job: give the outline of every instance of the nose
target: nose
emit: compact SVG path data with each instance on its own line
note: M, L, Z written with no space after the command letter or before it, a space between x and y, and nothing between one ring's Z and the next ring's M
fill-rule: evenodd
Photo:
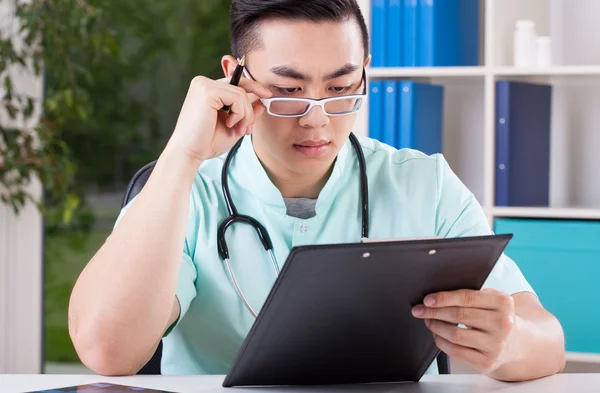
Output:
M307 114L300 118L299 122L301 127L308 128L319 128L324 127L328 125L330 121L329 116L326 115L323 108L314 106Z

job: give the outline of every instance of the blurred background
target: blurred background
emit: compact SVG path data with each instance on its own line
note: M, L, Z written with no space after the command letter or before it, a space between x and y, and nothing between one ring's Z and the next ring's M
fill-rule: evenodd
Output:
M3 37L0 49L0 72L13 65L12 84L20 77L19 65L29 44L20 48L8 44L22 25L43 34L43 48L34 52L46 64L41 71L44 82L42 93L46 101L40 112L42 124L38 127L49 146L35 162L0 155L0 176L6 176L8 169L17 169L22 174L40 174L44 179L43 255L44 259L43 290L44 307L43 356L46 372L77 371L79 360L73 348L67 329L67 309L70 292L77 276L111 231L120 209L124 191L128 182L138 169L157 158L171 134L191 79L198 74L218 79L224 76L220 66L221 57L229 52L229 0L91 0L31 1L22 8L15 8L13 0L1 0ZM24 185L25 191L14 189L4 203L24 213L21 203L31 194ZM21 122L12 133L9 126L1 129L7 141L23 136L18 129L28 129ZM24 96L23 103L13 102L16 123L27 114L27 104ZM2 77L3 94L18 95ZM3 107L4 120L12 120ZM0 360L4 352L0 346Z
M77 86L86 97L82 109L89 113L84 117L75 116L65 121L61 131L75 170L74 191L81 200L69 225L64 225L56 216L46 222L45 258L46 262L44 352L47 372L52 372L54 367L79 362L68 334L66 313L69 295L77 276L111 231L120 209L125 187L137 170L157 158L171 134L191 79L198 74L218 79L224 76L220 64L221 55L229 53L228 0L104 0L89 2L95 6L92 17L98 18L86 26L92 30L86 40L75 32L76 41L69 41L70 34L63 35L65 51L72 60ZM82 26L81 20L73 22L73 17L86 15L85 10L75 11L80 5L75 1L59 14L51 18L57 29L74 29ZM64 68L47 65L47 91L64 88L68 74L53 74L50 70Z

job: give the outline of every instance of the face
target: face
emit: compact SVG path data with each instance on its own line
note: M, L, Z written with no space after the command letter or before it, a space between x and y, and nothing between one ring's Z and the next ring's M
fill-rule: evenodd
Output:
M356 22L331 23L293 22L273 20L262 24L259 31L262 38L261 48L246 55L246 66L252 78L272 91L274 97L308 98L317 99L364 93L363 68L369 64L365 59L360 31ZM254 148L262 163L270 172L280 176L309 175L321 176L330 169L339 151L348 139L356 120L356 113L343 116L327 116L321 107L314 107L302 117L290 118L275 117L265 113L254 124L253 139ZM236 64L232 62L227 68L231 74Z

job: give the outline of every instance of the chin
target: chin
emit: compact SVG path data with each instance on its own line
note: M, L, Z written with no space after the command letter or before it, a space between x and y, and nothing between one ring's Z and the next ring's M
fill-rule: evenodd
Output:
M288 159L283 162L286 167L291 171L297 174L302 175L320 175L330 169L333 163L333 159L322 159L306 158L302 157L297 159L292 160Z
M336 157L338 152L334 144L330 144L326 147L322 148L306 149L298 148L295 146L291 147L289 154L285 154L283 158L287 163L289 168L298 173L307 174L315 174L322 173L330 168Z

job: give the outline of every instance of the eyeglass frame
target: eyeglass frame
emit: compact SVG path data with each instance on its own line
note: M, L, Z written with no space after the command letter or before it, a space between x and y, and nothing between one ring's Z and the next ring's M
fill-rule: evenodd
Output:
M364 83L363 89L363 93L334 97L328 97L319 99L303 98L281 97L274 97L266 99L258 97L265 106L268 114L275 117L294 118L306 116L314 107L321 107L323 113L330 117L335 117L346 116L357 112L362 108L363 102L361 102L359 108L354 111L338 114L331 114L326 111L325 106L326 103L339 100L356 98L357 99L367 99L367 81L365 68L363 66L363 73L361 83ZM309 105L303 113L295 115L285 115L273 113L270 108L273 101L294 101L305 102ZM257 82L245 65L243 71L247 78Z

